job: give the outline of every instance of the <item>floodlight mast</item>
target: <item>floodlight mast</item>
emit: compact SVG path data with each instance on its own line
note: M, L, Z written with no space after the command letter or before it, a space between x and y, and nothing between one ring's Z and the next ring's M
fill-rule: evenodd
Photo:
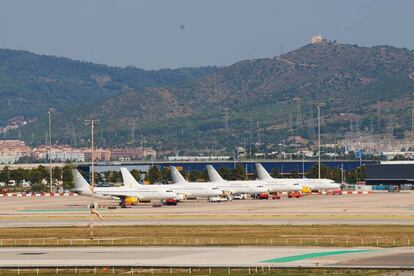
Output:
M94 158L94 128L98 120L94 119L88 119L90 120L85 120L85 124L91 126L91 193L92 191L90 210L91 208L90 225L90 239L92 240L94 237L94 228L93 230L94 216L93 209L97 208L98 207L93 205L95 205L95 196L94 191L95 183L95 179Z
M320 131L320 104L317 105L318 119L318 179L322 178L321 177L321 148Z
M49 159L49 175L50 193L52 193L53 186L52 181L53 183L53 179L52 160L52 138L51 117L51 113L55 110L52 108L48 108L48 123L49 141L49 151L48 155Z

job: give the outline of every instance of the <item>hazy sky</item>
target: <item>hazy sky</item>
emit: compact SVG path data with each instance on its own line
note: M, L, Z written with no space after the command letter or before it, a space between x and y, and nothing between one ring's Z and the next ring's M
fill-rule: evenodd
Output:
M130 0L117 1L97 0L38 1L0 0L0 48L22 49L44 54L49 54L106 64L123 66L132 65L145 69L172 68L185 66L228 65L246 58L269 57L288 51L309 43L312 34L319 33L331 40L364 46L380 45L384 44L414 49L414 0L403 1L393 0L388 1L356 0L337 1L331 0L296 1L236 0Z

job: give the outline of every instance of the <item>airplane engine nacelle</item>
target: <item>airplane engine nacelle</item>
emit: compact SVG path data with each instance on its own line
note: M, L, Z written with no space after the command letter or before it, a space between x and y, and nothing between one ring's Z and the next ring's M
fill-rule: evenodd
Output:
M186 199L188 197L184 194L177 194L176 200L177 198L178 201L182 201Z
M128 205L134 205L138 203L138 198L136 197L126 197L125 200L125 204Z
M312 192L310 187L304 186L303 186L301 190L302 193L311 193Z

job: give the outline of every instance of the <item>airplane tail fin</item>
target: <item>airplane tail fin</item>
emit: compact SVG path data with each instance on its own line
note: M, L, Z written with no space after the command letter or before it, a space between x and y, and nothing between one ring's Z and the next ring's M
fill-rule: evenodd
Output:
M75 186L75 187L73 190L73 191L83 195L92 195L91 187L87 181L85 179L80 173L78 170L73 169L72 172L73 179Z
M173 183L186 183L187 181L177 169L175 166L170 166L170 169Z
M207 165L207 169L210 181L213 182L223 182L225 181L220 175L214 168L212 165Z
M123 167L120 168L123 180L124 186L130 188L132 188L140 185L142 185L138 183L138 182L132 175L127 168Z
M270 175L263 166L259 163L255 163L256 167L256 169L258 176L259 180L269 180L273 178Z

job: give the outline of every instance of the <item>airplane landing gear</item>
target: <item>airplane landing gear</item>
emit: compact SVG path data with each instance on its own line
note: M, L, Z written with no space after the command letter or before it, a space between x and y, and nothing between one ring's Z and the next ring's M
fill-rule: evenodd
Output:
M125 198L121 198L120 201L120 203L119 204L121 208L127 208L127 206L125 202Z

